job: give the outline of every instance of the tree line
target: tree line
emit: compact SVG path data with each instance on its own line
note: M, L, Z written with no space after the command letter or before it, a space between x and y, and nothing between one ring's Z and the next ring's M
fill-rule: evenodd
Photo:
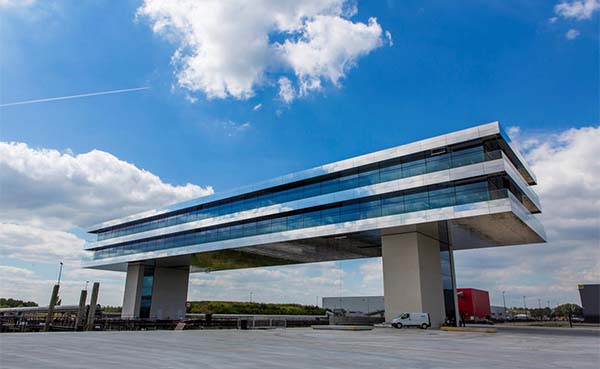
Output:
M0 298L0 308L6 308L27 307L36 307L39 305L35 302L31 301L25 301L16 299L8 298Z

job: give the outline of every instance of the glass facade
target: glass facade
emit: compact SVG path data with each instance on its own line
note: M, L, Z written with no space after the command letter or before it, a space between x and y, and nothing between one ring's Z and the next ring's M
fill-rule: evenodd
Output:
M94 251L93 260L105 258L212 242L286 231L385 216L480 202L508 197L508 192L518 190L507 176L492 176L451 182L382 195L372 196L359 199L278 214L274 216L237 222L157 237L123 243ZM520 194L514 193L518 200Z
M147 218L127 225L120 225L97 233L98 241L185 223L267 206L370 185L468 165L501 158L502 154L495 139L466 146L458 146L441 148L407 156L312 179L298 183L273 188L213 203L180 210L152 218Z
M149 318L150 314L151 305L154 280L154 266L148 266L148 265L144 267L144 274L142 286L142 290L140 306L140 318Z

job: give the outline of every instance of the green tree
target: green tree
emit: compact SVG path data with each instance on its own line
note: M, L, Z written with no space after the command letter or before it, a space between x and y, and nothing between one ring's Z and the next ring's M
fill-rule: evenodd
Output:
M187 309L187 313L193 313L198 314L202 313L219 314L256 314L279 315L324 315L326 310L316 306L295 304L279 304L246 302L224 301L192 301Z
M18 300L10 298L0 298L0 308L4 308L25 307L34 307L39 305L37 303L32 301L28 301Z
M554 312L555 316L560 317L568 317L570 309L572 313L572 316L579 317L583 316L583 309L579 305L566 303L568 304L564 304L557 306L554 310Z

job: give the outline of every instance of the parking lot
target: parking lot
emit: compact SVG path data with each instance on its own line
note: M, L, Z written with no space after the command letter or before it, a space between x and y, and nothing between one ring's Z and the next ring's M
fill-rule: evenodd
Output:
M520 332L500 331L496 333L446 332L434 330L379 328L364 332L332 331L318 331L307 328L255 330L248 331L228 330L47 333L13 333L0 335L1 368L31 368L35 367L54 368L150 368L364 368L597 368L600 361L600 335L559 335L546 331Z

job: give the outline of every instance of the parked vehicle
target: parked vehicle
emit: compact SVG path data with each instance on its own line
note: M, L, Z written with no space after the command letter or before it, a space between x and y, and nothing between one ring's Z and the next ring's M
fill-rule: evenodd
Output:
M428 313L416 312L406 312L393 319L391 323L393 327L397 328L401 328L410 326L414 326L426 329L431 326L430 317Z

